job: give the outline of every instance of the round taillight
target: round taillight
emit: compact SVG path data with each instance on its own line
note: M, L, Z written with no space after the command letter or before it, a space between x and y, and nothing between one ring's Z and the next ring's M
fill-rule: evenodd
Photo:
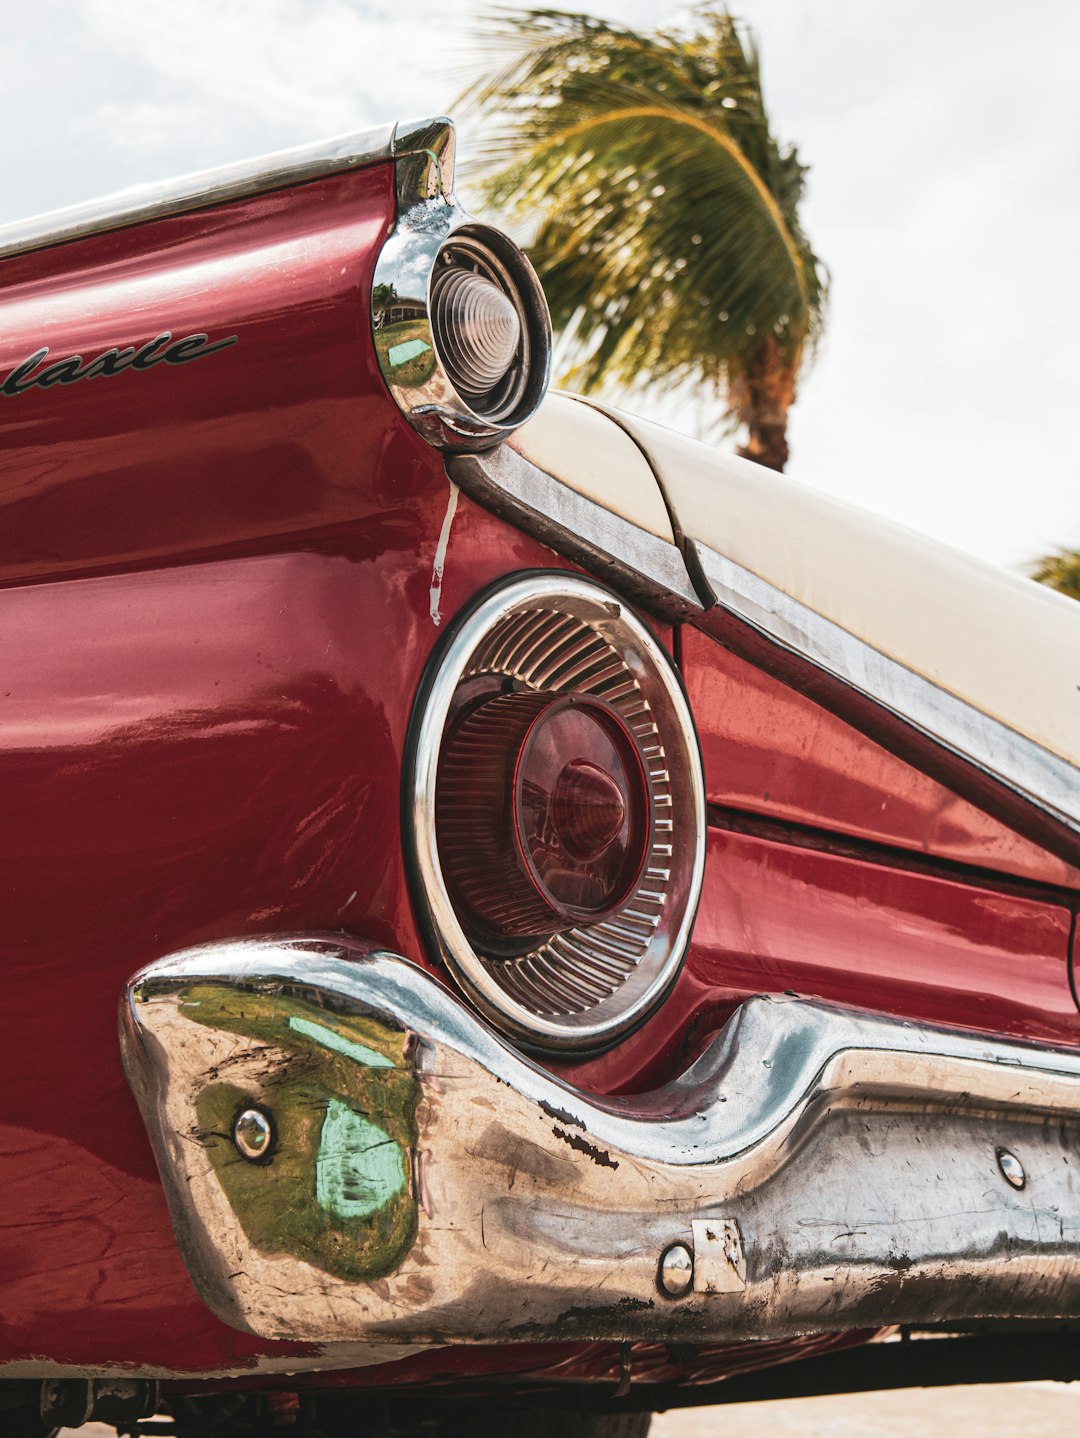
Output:
M612 707L594 698L513 692L488 699L464 715L446 741L436 789L436 832L446 876L466 915L473 940L482 948L486 938L543 940L577 925L597 923L616 912L639 884L651 844L652 802L645 762L633 735Z
M405 775L407 847L418 917L434 953L487 1018L521 1041L550 1050L582 1052L608 1044L643 1020L669 989L685 956L702 881L706 838L704 784L693 722L675 667L659 641L617 595L583 576L553 572L515 576L489 591L456 620L432 660L416 698Z

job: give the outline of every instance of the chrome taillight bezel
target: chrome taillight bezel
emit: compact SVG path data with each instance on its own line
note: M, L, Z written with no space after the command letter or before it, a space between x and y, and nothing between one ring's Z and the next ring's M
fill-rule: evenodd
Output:
M700 751L690 710L675 666L659 641L621 598L594 581L566 573L523 574L496 586L456 621L430 665L415 706L404 789L406 836L418 908L432 948L463 990L490 1021L522 1043L548 1051L589 1052L605 1047L639 1024L668 991L684 959L701 890L706 846L705 796ZM616 920L571 931L525 955L480 954L474 947L453 904L439 852L436 790L443 739L460 692L488 675L509 678L542 692L593 694L611 701L631 718L651 766L654 835L644 878ZM495 653L503 635L510 644L517 625L536 623L539 644L523 655ZM550 984L553 995L565 984L575 991L561 1012L535 1003L535 991ZM595 975L600 964L610 976L610 991L584 1003L582 984L595 991L603 987ZM544 615L563 624L562 638L553 632L551 659L545 658ZM607 690L589 688L589 664L595 680ZM547 663L547 678L534 666ZM670 854L662 852L670 833Z

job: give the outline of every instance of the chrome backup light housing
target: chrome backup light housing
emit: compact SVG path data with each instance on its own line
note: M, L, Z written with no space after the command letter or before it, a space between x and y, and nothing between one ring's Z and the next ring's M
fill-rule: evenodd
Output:
M456 623L435 660L416 701L405 790L406 825L418 906L432 946L466 994L491 1022L519 1041L542 1050L586 1052L605 1047L644 1019L669 989L685 955L701 890L706 840L704 788L699 747L690 711L673 663L652 634L621 600L596 582L565 573L530 573L497 587ZM617 710L641 747L651 786L652 818L648 858L640 881L615 915L556 935L523 953L481 953L470 940L450 894L439 849L436 787L447 724L484 684L601 698Z
M550 381L551 323L543 291L529 261L517 245L498 230L472 220L453 197L455 135L452 123L443 119L396 127L393 143L397 196L397 223L380 254L374 272L371 309L374 341L380 369L393 397L413 427L434 447L456 451L478 451L495 445L531 417L541 403ZM508 300L516 317L518 340L508 367L488 389L469 389L453 380L461 372L454 335L445 333L446 315L453 307L438 301L440 288L446 294L445 278L455 270L484 279Z

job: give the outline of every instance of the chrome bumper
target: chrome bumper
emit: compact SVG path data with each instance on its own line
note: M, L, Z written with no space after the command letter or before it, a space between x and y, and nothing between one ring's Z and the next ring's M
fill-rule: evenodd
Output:
M333 935L238 942L187 951L147 968L130 983L121 1022L125 1064L156 1152L181 1251L203 1300L226 1322L274 1339L427 1342L587 1338L720 1340L967 1317L1074 1317L1080 1305L1080 1055L1003 1043L791 999L754 998L741 1006L704 1055L676 1082L645 1096L597 1100L565 1085L514 1052L434 980L402 958Z

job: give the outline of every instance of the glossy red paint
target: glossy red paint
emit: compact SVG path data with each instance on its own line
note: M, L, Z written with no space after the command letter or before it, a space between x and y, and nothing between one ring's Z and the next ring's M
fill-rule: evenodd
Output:
M221 1326L198 1301L179 1259L147 1140L121 1071L115 1035L117 1000L129 975L154 957L194 942L273 930L346 928L420 958L398 837L401 761L412 698L438 632L431 618L432 562L450 491L437 461L401 434L383 458L414 486L390 523L315 549L17 588L0 593L0 779L6 799L0 819L5 1006L5 1102L0 1157L6 1195L0 1219L0 1268L5 1284L0 1364L46 1354L56 1362L91 1365L117 1361L194 1372L242 1366L258 1353L294 1351ZM441 590L446 616L506 570L557 563L548 551L461 499Z
M1048 808L1028 799L1020 792L998 781L976 764L949 750L892 711L787 647L776 643L719 603L704 613L698 624L717 643L794 692L803 694L899 759L964 800L1043 852L1065 862L1072 886L1080 870L1080 836Z
M751 994L792 992L913 1019L1064 1046L1080 1044L1080 1018L1070 989L1067 956L1071 913L1049 892L1028 897L959 879L951 873L914 872L842 854L810 850L795 843L714 829L710 833L703 894L690 951L674 987L657 1014L614 1050L581 1064L551 1065L571 1082L597 1093L648 1091L684 1071L741 1002Z
M371 524L397 522L396 501L409 489L411 464L394 467L397 415L378 372L370 338L369 297L374 258L394 216L393 170L387 164L1 261L4 324L0 342L0 377L45 345L49 363L80 354L86 361L110 347L139 346L162 332L236 339L235 345L186 363L92 378L0 397L5 460L0 480L0 580L26 579L248 549L339 527L364 515Z
M93 1365L117 1361L200 1374L302 1349L253 1339L217 1323L197 1299L179 1260L146 1137L121 1073L113 1034L116 998L129 974L152 957L193 942L276 929L345 927L420 957L396 835L399 769L412 696L438 632L431 619L431 564L449 492L438 465L401 434L398 468L414 481L394 524L306 550L19 588L0 594L3 647L3 906L8 1064L0 1270L5 1274L4 1362L46 1353L57 1362ZM675 993L653 1020L619 1050L574 1072L595 1089L631 1086L680 1058L742 993L788 986L896 1011L1062 1041L1075 1033L1064 959L1068 931L1061 910L797 850L716 835L694 951ZM500 573L557 560L546 551L461 498L439 599L447 618ZM506 1371L508 1352L470 1358L471 1372ZM410 1372L443 1372L447 1358L428 1354Z
M684 678L699 727L709 802L889 845L941 859L1080 890L1080 872L879 745L810 698L725 649L714 640L687 625L682 636Z
M0 593L0 772L2 776L0 929L4 954L5 1100L0 1152L5 1198L0 1218L0 1366L45 1355L56 1364L145 1364L175 1372L245 1368L263 1353L301 1356L297 1345L271 1345L218 1324L196 1297L176 1251L155 1168L118 1063L114 1008L127 977L152 957L198 940L282 928L347 927L420 956L398 841L400 760L413 696L442 620L506 570L560 563L550 552L461 500L441 588L432 567L451 492L440 461L402 422L374 366L367 303L373 254L393 215L392 171L383 167L9 261L0 272L5 288L4 372L45 343L55 359L143 341L161 331L238 335L237 344L193 363L4 396L0 410L7 451L0 483L0 576L24 583ZM103 569L132 571L46 584L24 581Z
M1068 964L1071 912L1048 898L1028 897L942 876L891 868L844 855L816 852L754 836L711 829L706 880L689 967L696 983L719 997L725 989L734 1003L751 992L794 992L923 1021L1066 1046L1080 1042L1080 1018L1069 987Z
M684 625L680 637L681 663L701 738L708 799L715 809L701 904L687 961L660 1014L606 1055L559 1070L574 1082L598 1092L642 1092L680 1073L745 996L788 990L916 1019L1067 1045L1080 1041L1080 1022L1069 981L1068 948L1077 872L892 754L822 707Z

